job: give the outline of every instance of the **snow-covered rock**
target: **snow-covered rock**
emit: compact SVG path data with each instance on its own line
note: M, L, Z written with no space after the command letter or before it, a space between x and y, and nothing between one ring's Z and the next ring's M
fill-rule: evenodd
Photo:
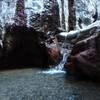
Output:
M74 75L80 75L84 76L85 75L87 77L91 78L95 80L96 79L100 80L100 29L97 33L95 32L90 36L88 36L84 37L83 41L82 38L80 42L80 39L74 46L72 50L71 54L69 58L70 58L69 63L68 61L65 65L65 68L70 69L73 74L74 72Z

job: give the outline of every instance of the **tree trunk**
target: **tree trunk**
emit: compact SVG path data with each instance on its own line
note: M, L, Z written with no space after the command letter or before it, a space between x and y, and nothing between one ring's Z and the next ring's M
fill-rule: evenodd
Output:
M68 27L69 25L68 30L69 31L74 30L76 26L76 20L75 7L75 0L68 0L68 8L69 12L68 23Z
M66 29L65 23L65 19L64 10L64 0L61 0L62 10L62 28L65 29Z
M58 0L44 0L44 4L45 12L44 14L45 18L44 20L46 20L42 22L46 22L44 24L44 32L50 31L54 31L56 28L60 26L60 22L59 13L59 7L57 1Z
M16 25L21 26L22 26L26 25L27 21L26 23L26 18L25 11L24 13L25 7L24 0L17 0L16 7L15 20Z

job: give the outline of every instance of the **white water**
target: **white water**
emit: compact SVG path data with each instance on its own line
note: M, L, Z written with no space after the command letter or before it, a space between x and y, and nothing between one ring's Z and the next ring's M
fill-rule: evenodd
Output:
M62 44L62 47L61 47L61 53L63 55L63 57L61 61L57 66L54 67L54 66L53 67L51 66L51 68L49 70L46 70L46 71L42 71L42 73L44 73L44 74L58 74L58 73L64 73L65 75L66 71L64 71L64 65L67 62L67 58L68 57L70 52L67 49L63 48L64 45L65 45L65 42ZM66 37L65 38L66 39ZM66 41L66 40L65 41Z

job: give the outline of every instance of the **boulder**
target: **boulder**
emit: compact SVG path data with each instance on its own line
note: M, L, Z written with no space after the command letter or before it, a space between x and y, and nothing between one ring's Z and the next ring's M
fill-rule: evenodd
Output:
M59 63L61 59L61 55L58 42L57 38L54 36L50 36L46 42L47 51L48 51L49 64L51 65L55 65Z
M75 75L77 74L81 75L80 74L93 79L100 79L100 32L93 32L95 33L90 36L87 35L86 39L85 37L81 40L80 38L79 40L74 46L72 50L71 54L69 58L69 62L65 64L65 68L70 69Z
M45 33L34 30L32 27L21 26L17 26L11 25L13 26L8 26L6 29L6 31L3 42L3 49L1 61L1 65L5 67L5 68L9 67L9 68L20 67L26 66L31 67L29 66L36 67L47 67L48 65L48 54L47 49L44 42L43 42L45 39Z

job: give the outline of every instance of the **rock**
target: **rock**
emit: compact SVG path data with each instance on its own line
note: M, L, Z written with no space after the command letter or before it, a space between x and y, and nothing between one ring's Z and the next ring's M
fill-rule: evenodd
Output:
M77 42L82 40L88 37L93 35L99 28L100 30L100 25L99 27L100 23L99 21L96 22L90 25L83 29L71 31L70 32L62 31L61 32L59 31L58 30L59 34L57 34L58 41L62 41L60 42L64 41L68 42L68 41L72 44L78 43Z
M4 37L3 46L3 52L2 59L1 63L3 67L4 65L6 69L8 67L13 67L18 66L16 67L26 66L31 67L29 66L38 67L44 67L48 66L48 54L47 49L43 41L44 41L45 37L45 33L34 30L32 27L29 27L29 28L25 26L17 26L11 25L13 26L10 26L6 28L6 32Z
M48 51L49 63L50 65L54 65L59 63L61 59L61 56L58 43L57 38L53 36L49 37L49 38L46 45Z
M3 42L3 46L1 60L0 65L5 68L9 68L20 67L28 67L26 66L33 67L49 67L49 65L54 65L58 64L61 59L60 55L61 56L58 44L57 38L53 36L50 35L49 37L43 32L37 31L31 27L21 26L11 25L6 27L6 32L4 36Z
M65 68L67 68L71 70L73 72L71 73L84 75L86 76L93 79L99 79L100 77L100 46L99 48L100 44L100 32L97 32L96 34L96 32L90 36L87 36L89 37L83 39L83 40L77 42L73 48L71 54L70 58L69 63L67 63L65 64Z

